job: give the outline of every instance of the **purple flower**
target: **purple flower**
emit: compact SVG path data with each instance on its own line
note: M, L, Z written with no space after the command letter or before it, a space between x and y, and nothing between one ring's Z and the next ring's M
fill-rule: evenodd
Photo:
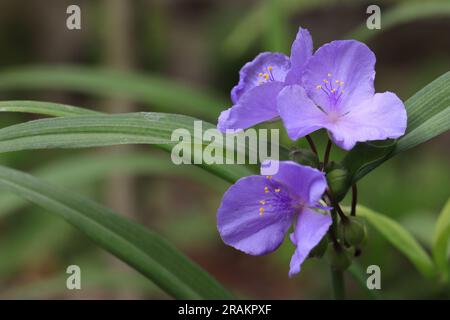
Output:
M291 54L290 58L283 54L279 53L264 52L260 54L253 60L244 65L240 72L240 77L239 82L232 90L231 95L233 106L221 113L218 122L218 129L224 133L227 129L245 129L259 123L274 119L279 116L276 103L276 99L278 94L286 85L299 83L307 60L312 56L312 52L313 46L311 37L308 31L300 28L291 49Z
M298 164L290 161L281 161L278 173L272 176L251 176L240 179L225 193L218 211L218 228L223 241L227 244L250 255L263 255L274 251L281 245L290 226L294 223L294 231L290 237L296 248L291 260L289 277L300 271L300 266L310 252L320 241L326 233L332 222L331 216L314 211L315 208L321 208L318 203L326 189L327 185L324 173L316 169Z
M357 142L397 138L405 134L407 119L406 111L403 102L392 92L378 93L374 92L375 64L375 55L367 46L360 42L352 40L332 41L319 48L316 52L308 61L301 76L301 83L285 87L277 97L278 110L288 134L292 140L296 140L322 128L326 129L334 143L346 150L352 149Z

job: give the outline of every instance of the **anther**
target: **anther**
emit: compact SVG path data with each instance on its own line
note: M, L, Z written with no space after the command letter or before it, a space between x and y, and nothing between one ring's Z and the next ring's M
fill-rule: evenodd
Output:
M278 188L274 190L276 194L277 193L278 193L282 190Z
M264 212L264 208L262 206L261 208L260 206L259 211L260 216L262 216Z
M272 66L268 66L267 69L268 71L272 71L273 69L273 67Z
M269 192L269 190L267 186L265 187L264 188L264 192L267 193Z
M316 87L319 91L322 87L321 85L317 85Z

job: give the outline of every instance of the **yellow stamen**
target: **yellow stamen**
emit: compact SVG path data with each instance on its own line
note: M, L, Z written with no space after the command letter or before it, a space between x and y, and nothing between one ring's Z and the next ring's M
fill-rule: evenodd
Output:
M264 75L265 80L268 80L269 79L269 75L267 73L265 74Z
M316 87L319 91L322 87L321 85L317 85Z
M266 193L269 193L269 190L267 186L264 188L264 192Z
M336 92L336 89L332 89L331 91L332 93Z
M345 93L345 90L340 91L343 93Z
M328 80L324 79L323 82L327 84L329 83Z
M273 67L272 66L268 66L267 69L268 71L272 71L273 69Z
M262 216L264 212L264 208L262 207L260 207L259 210L259 215Z
M260 200L259 203L263 205L267 204L266 203L266 201L264 200Z
M269 175L267 176L265 177L270 180L270 179L273 177Z
M339 85L342 86L344 85L344 82L342 81L340 81Z
M340 81L339 80L335 80L335 82L337 85Z
M276 194L277 193L278 193L282 190L278 188L274 190Z
M260 72L258 75L260 77L264 76L262 75L264 74Z

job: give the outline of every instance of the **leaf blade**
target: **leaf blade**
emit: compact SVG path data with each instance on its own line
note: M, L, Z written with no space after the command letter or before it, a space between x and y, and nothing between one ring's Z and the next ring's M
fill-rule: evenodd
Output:
M162 157L141 152L124 153L104 152L100 153L99 152L85 154L72 156L69 158L58 159L42 167L33 170L32 175L49 182L65 187L83 187L100 180L112 174L139 175L147 174L170 176L182 175L192 180L203 184L219 192L225 191L228 184L223 180L195 167L177 166L169 162ZM0 219L15 211L23 207L25 201L10 194L0 194Z
M405 104L408 115L408 125L406 134L395 142L379 146L367 143L360 143L345 156L342 161L343 166L347 168L352 178L352 183L356 182L368 173L395 155L408 150L437 136L449 130L450 128L450 72L447 72L420 90L406 101ZM351 184L346 186L347 191Z
M0 129L0 152L53 148L82 148L129 144L154 144L169 153L178 142L171 139L173 130L184 129L188 130L193 138L192 144L194 148L208 143L195 135L194 126L197 119L182 115L159 113L133 113L131 114L117 114L109 115L103 114L81 115L51 119L40 119ZM244 176L256 173L254 166L233 164L225 165L209 165L202 163L201 167L232 183ZM236 144L236 150L229 150L234 154L238 152L245 152L246 148L245 141ZM215 128L212 124L202 121L201 125L203 130ZM190 157L196 157L196 154L189 154Z
M102 247L127 263L153 281L161 288L176 298L189 299L214 298L230 298L231 296L220 284L166 241L137 223L132 222L117 214L89 200L43 182L27 174L15 170L0 166L0 186L60 216L83 232Z
M424 249L420 245L411 234L398 223L386 216L362 206L358 205L357 208L358 215L364 218L382 235L396 248L405 255L416 268L426 277L432 277L435 273L434 265L431 259Z
M435 229L433 237L433 241L432 250L434 260L438 270L442 275L444 281L449 281L449 272L450 274L447 252L450 235L450 199L448 199L438 218L436 222Z

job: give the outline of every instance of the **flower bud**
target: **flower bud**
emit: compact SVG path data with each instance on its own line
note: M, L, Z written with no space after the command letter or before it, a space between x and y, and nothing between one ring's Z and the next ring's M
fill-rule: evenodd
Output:
M292 151L288 154L291 160L300 164L307 165L315 168L319 167L319 160L317 155L311 151L307 149L297 149Z
M321 241L313 248L309 254L309 257L313 258L322 258L325 253L328 247L328 241L329 241L327 236L324 236Z
M351 256L348 250L347 250L341 246L336 246L332 243L330 243L327 252L327 259L331 266L335 269L339 271L343 271L345 270L350 266L351 262Z
M340 234L344 243L348 246L357 246L363 244L367 236L366 226L363 219L359 217L350 216L340 224Z
M351 183L351 179L350 175L346 169L338 167L330 170L327 174L328 185L332 191L336 201L341 201L344 197Z

